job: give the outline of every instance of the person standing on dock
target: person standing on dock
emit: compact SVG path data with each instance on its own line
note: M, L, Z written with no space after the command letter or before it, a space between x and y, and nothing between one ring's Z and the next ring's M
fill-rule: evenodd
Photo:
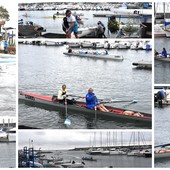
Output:
M98 24L102 29L103 34L102 32L102 38L106 38L105 33L106 28L105 28L104 24L100 21L98 21Z
M163 48L162 55L163 57L167 58L167 52L165 48Z
M162 107L162 101L169 102L167 100L167 96L170 94L166 92L166 87L164 87L164 88L158 91L156 95L156 101L158 101L159 107Z
M91 88L89 88L88 93L86 95L86 107L90 109L95 109L100 110L105 112L109 112L109 110L108 109L104 107L104 105L98 103L98 100L94 93L93 94L93 89Z
M71 33L74 32L75 38L78 38L78 23L75 17L75 16L72 15L70 10L67 10L66 13L67 21L69 25L69 27L66 31L66 38L71 38Z
M104 23L103 25L100 20L99 22L98 20L98 24L97 22L98 25L97 30L97 38L106 38L105 33L104 35L105 29Z

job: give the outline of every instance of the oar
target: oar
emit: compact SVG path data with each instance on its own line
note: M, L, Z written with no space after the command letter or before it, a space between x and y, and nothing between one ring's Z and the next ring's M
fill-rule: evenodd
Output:
M109 101L101 101L102 104L109 103L117 103L126 102L137 103L139 101L137 100L116 100L118 99L114 100L116 99L112 99Z
M64 122L65 125L71 125L71 121L72 120L68 119L67 112L67 98L65 98L65 108L66 118Z
M159 147L163 147L170 146L170 142L169 144L166 144L154 146L155 148Z
M83 96L71 95L68 96L79 98L86 98Z
M95 109L94 107L95 111L95 125L96 127L97 115L97 111L96 100L96 96L94 96L95 98Z
M132 104L134 104L138 102L137 100L133 100L133 101L128 104L127 104L123 106L124 108Z

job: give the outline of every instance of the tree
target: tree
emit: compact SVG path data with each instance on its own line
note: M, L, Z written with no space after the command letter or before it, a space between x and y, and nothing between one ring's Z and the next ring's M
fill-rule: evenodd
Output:
M7 9L2 6L0 6L0 19L3 20L1 19L5 20L3 19L8 20L9 20L9 16L10 18L9 13L7 10Z

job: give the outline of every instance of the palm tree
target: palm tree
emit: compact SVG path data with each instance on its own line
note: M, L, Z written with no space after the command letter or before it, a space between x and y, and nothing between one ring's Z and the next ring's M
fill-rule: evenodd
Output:
M10 15L9 17L9 11L8 13L7 9L2 6L0 6L0 19L2 20L6 19L4 20L9 20Z

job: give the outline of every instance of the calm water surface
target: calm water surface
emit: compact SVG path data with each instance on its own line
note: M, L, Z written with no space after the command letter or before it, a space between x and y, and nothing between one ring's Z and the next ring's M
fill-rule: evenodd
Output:
M138 100L138 103L128 106L124 106L128 103L118 103L113 105L115 106L124 107L128 109L132 109L144 112L151 113L151 80L152 74L150 70L140 70L132 67L132 62L142 60L151 61L151 52L130 50L110 50L109 53L114 54L123 55L125 59L123 62L109 61L97 60L75 57L69 57L62 54L66 50L66 46L58 47L32 46L33 45L19 45L19 90L33 92L45 95L50 95L57 94L63 83L67 83L67 88L70 93L82 96L85 96L89 87L92 87L98 98L105 99L109 99L114 98ZM44 109L30 107L21 103L19 106L19 124L32 127L43 128L66 128L63 124L66 115L53 111L43 110ZM117 122L113 120L107 120L97 119L97 128L107 129L108 128L147 128L134 123ZM93 128L93 118L89 118L85 115L80 115L72 113L68 113L72 123L71 128Z
M92 157L98 160L96 161L82 161L85 163L85 167L87 168L92 167L92 168L99 167L107 167L111 166L115 168L122 167L122 168L124 167L128 168L126 167L151 167L151 165L152 159L150 158L138 157L134 156L120 155L115 155L111 156L107 155L95 155ZM60 157L63 157L65 161L66 160L73 160L76 162L81 162L81 158L83 157L90 156L83 151L61 151ZM50 157L50 154L49 155Z
M16 114L16 65L14 64L7 65L5 64L1 64L0 67L0 97L1 95L0 102L0 117L3 116L15 116Z
M0 143L0 154L1 152L0 157L0 168L12 168L16 167L16 144L15 142L13 143Z
M155 130L155 145L158 145L165 144L169 143L169 131L170 125L169 121L166 121L170 119L170 107L168 106L167 106L163 108L156 108L154 109L155 121L155 126L154 124ZM170 159L159 159L161 160L156 160L155 163L155 167L170 167Z

